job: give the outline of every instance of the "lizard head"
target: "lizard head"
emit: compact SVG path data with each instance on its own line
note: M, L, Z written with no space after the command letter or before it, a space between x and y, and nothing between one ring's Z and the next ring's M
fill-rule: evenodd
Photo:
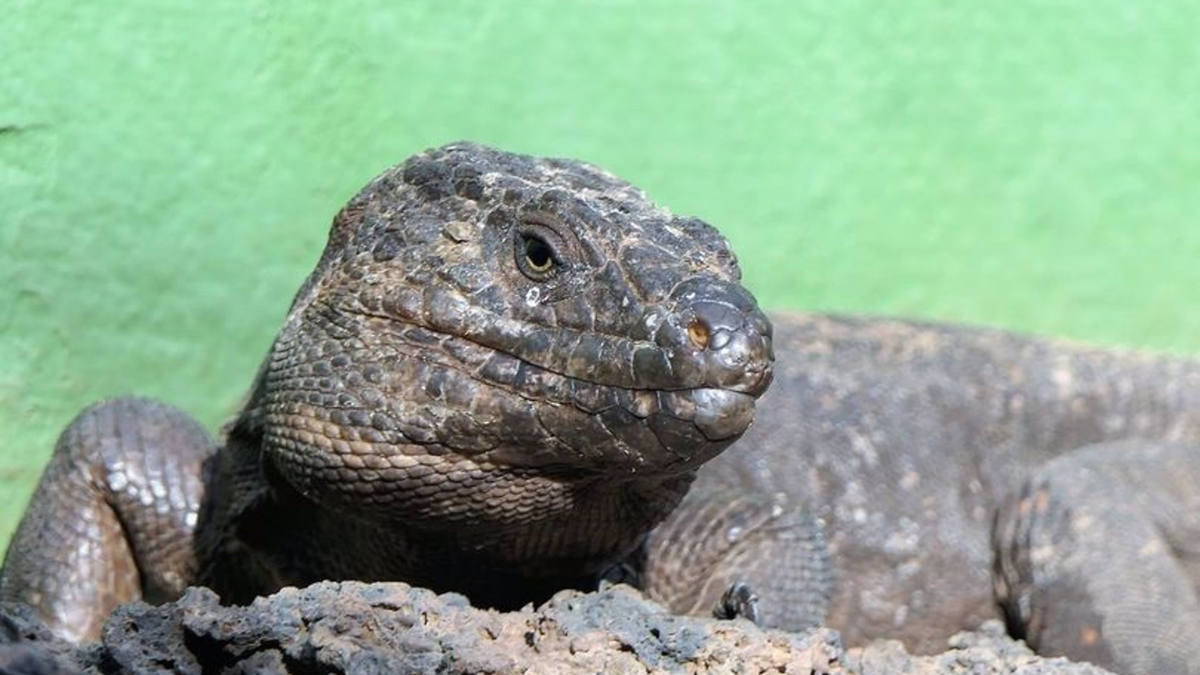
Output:
M677 217L650 202L640 190L602 170L576 161L519 156L472 144L454 144L419 155L377 177L336 216L324 256L298 295L263 372L258 403L266 455L292 485L314 500L357 512L386 513L420 527L438 528L447 520L494 523L553 516L598 484L677 479L683 490L696 468L735 441L752 422L755 402L771 381L771 325L742 284L735 258L721 234L701 220Z

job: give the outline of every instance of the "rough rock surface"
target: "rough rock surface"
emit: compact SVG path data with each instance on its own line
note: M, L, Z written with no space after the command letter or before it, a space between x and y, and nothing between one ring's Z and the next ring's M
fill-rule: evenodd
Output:
M842 651L837 634L825 628L803 634L763 630L743 621L725 621L672 615L628 586L612 586L595 593L564 591L539 608L506 613L473 609L461 595L436 593L400 583L323 582L303 589L288 588L245 607L221 606L212 591L193 587L178 601L156 606L136 602L120 608L107 623L100 643L76 649L55 639L24 608L7 605L0 614L0 673L55 674L92 673L344 673L348 674L567 673L639 673L942 674L1102 675L1107 672L1093 666L1039 657L1003 635L998 623L952 638L948 652L933 656L911 656L896 642L879 643L863 649Z

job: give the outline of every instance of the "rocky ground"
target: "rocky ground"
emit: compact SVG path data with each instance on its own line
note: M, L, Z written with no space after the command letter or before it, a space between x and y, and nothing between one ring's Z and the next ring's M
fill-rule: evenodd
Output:
M613 586L594 593L562 592L541 608L505 613L473 609L463 597L453 594L440 595L400 583L325 582L303 589L287 589L245 607L224 607L210 590L194 587L178 601L157 607L136 603L120 608L107 623L101 643L78 648L57 641L21 607L5 607L0 614L0 673L29 674L122 673L390 674L561 673L652 673L923 674L1103 675L1107 672L1092 666L1034 656L1022 645L1003 636L999 623L953 637L946 652L935 656L910 656L896 643L880 643L864 649L842 650L836 633L826 629L800 634L761 630L747 622L673 616L629 587Z

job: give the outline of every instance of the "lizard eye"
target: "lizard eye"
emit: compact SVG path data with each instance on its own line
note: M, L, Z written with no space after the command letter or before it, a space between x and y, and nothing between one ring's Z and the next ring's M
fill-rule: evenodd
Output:
M520 233L516 241L516 250L518 266L524 275L535 281L543 281L552 275L559 264L554 248L543 238L533 233Z

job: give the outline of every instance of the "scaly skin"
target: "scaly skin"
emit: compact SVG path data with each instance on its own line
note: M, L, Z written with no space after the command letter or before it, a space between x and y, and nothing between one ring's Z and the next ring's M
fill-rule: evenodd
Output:
M1197 360L1093 348L992 330L883 319L773 315L777 359L774 384L760 402L755 424L737 445L702 469L688 502L715 491L774 494L823 520L836 576L825 622L841 631L848 646L893 637L923 652L941 651L952 633L1005 613L1012 631L1043 653L1090 660L1122 673L1200 673L1200 616L1195 590L1200 577L1200 368ZM681 508L655 537L686 541L695 509ZM791 581L742 575L759 593L766 613L774 598L796 597L794 588L772 596L770 586ZM784 617L767 623L796 623L787 601L778 602Z
M756 424L731 452L720 452L742 434L772 373L770 327L739 283L731 253L709 226L660 211L629 185L588 166L458 146L417 157L373 182L339 214L318 267L301 290L243 410L215 445L185 415L151 402L124 399L89 408L67 429L0 573L0 598L29 601L63 634L88 638L116 601L168 596L184 582L205 582L230 602L323 578L396 579L466 593L477 603L510 608L568 586L589 587L602 575L626 576L679 612L756 614L766 625L798 628L828 621L853 645L879 637L898 638L922 652L941 648L950 634L999 615L1041 652L1089 659L1123 673L1200 672L1196 586L1200 571L1200 364L1192 360L1103 350L973 328L829 316L774 316L775 384L758 406ZM553 276L540 281L541 244L555 250Z
M505 608L543 599L562 587L593 587L607 570L628 557L682 498L699 467L743 434L772 375L770 324L742 285L733 254L716 230L701 221L673 216L609 173L578 162L532 158L462 143L419 155L376 178L336 216L323 256L299 293L240 413L215 445L185 415L153 402L122 398L87 409L67 430L7 554L0 580L0 599L31 603L58 633L77 640L95 638L105 615L119 602L172 595L188 583L204 583L232 602L323 579L400 580L466 593L477 603ZM157 540L169 541L173 554L163 561Z

